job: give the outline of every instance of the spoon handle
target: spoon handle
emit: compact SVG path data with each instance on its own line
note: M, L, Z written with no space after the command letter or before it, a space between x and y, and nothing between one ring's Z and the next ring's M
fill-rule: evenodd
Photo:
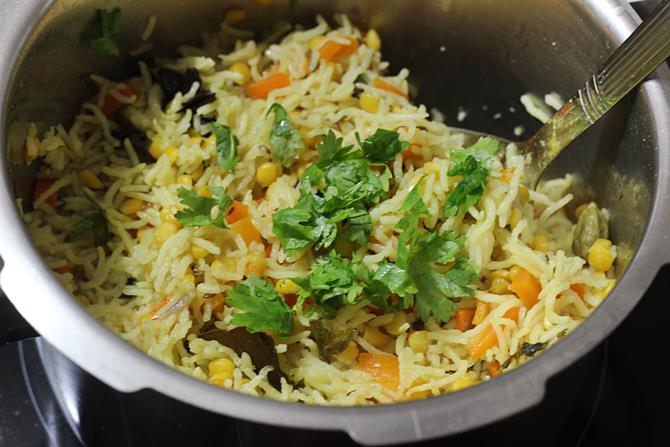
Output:
M520 145L533 154L533 165L529 174L529 183L534 184L542 172L562 150L605 114L629 92L640 83L670 56L670 0L662 0L645 22L639 26L623 44L615 50L599 71L589 79L573 98L568 101L531 139Z

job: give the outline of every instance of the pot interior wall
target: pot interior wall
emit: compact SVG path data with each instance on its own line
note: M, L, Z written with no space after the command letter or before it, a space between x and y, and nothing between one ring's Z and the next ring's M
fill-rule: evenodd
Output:
M26 123L35 122L41 130L58 122L70 122L80 103L92 94L85 75L94 72L119 80L136 68L136 61L127 56L116 59L97 53L79 40L80 33L96 8L120 7L122 11L122 48L125 54L140 43L140 35L149 15L156 14L158 22L152 41L157 45L151 55L171 55L178 43L198 44L202 31L216 31L224 12L231 7L244 6L250 14L243 24L263 35L277 20L291 20L307 25L313 24L315 14L320 13L331 21L335 13L347 13L356 24L377 28L382 36L385 56L392 64L391 72L409 66L418 101L442 111L449 125L487 131L512 139L514 126L524 125L526 138L541 125L524 113L518 101L520 95L529 91L541 95L555 91L567 99L611 52L612 41L608 31L585 6L588 2L560 0L479 0L475 2L463 0L349 0L339 1L299 0L296 11L290 13L289 0L278 0L263 8L254 2L203 0L195 2L183 0L105 1L59 0L44 16L27 42L15 72L10 94L7 150L17 195L27 197L31 194L34 172L22 164ZM551 167L550 176L576 173L575 205L593 197L612 212L611 228L614 239L634 252L642 236L649 213L657 162L655 154L648 103L642 94L627 101L581 139ZM469 112L462 124L455 119L460 108ZM494 119L495 113L503 113L500 119Z

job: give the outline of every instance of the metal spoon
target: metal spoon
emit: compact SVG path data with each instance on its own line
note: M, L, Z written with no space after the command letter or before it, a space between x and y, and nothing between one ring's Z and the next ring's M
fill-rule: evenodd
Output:
M670 0L662 0L646 21L637 28L633 33L609 58L598 72L591 77L572 99L566 102L558 112L530 139L520 142L514 142L497 137L492 137L505 144L514 143L518 149L518 154L531 154L531 161L526 170L524 181L529 187L534 187L542 173L557 156L573 141L603 116L629 92L640 83L670 56ZM489 135L469 130L458 129L467 135L468 142L474 142L480 137Z

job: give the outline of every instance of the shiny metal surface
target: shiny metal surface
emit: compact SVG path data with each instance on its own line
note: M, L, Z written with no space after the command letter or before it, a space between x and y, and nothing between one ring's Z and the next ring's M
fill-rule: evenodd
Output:
M119 79L132 65L126 60L116 61L99 55L77 41L81 27L96 7L120 6L123 11L123 49L136 44L148 14L156 13L159 24L154 38L158 54L167 53L176 43L196 42L201 31L215 28L227 6L239 4L222 0L170 1L3 0L0 4L0 136L4 156L0 159L3 181L0 187L0 253L4 264L0 276L0 285L21 313L52 344L86 370L120 391L131 392L148 387L201 408L261 422L298 427L344 430L365 444L399 443L431 438L477 427L529 407L541 399L547 379L597 345L632 309L662 264L670 261L670 242L667 228L670 218L670 93L668 69L660 69L637 93L577 140L578 147L559 156L547 175L575 172L578 182L576 202L592 196L612 212L612 237L634 253L630 268L622 264L620 282L608 299L574 332L538 358L494 380L463 391L423 401L371 408L321 408L263 400L215 388L156 362L112 334L73 301L42 262L24 229L13 202L30 183L30 173L21 168L21 124L34 120L42 127L69 119L88 92L79 75L94 71ZM394 68L410 66L419 101L444 110L449 124L454 124L459 106L471 112L462 126L510 138L515 124L524 124L530 132L540 127L522 114L506 112L522 93L556 91L566 96L580 87L585 78L599 67L612 50L628 36L640 20L623 0L498 0L338 1L300 0L296 19L310 24L315 13L346 12L355 20L378 28L384 41L384 52ZM288 16L287 2L278 0L265 8L249 1L249 25L259 29ZM495 112L505 112L501 120L492 119Z

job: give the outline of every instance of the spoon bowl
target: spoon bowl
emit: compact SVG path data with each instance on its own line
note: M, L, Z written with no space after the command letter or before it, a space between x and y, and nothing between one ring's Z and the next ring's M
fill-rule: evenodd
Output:
M551 117L535 135L525 141L515 142L500 137L465 129L456 129L465 135L465 145L471 145L482 137L494 138L505 146L514 142L520 155L528 155L530 160L525 172L523 181L529 188L534 188L542 174L555 158L578 137L601 118L670 56L670 0L662 0L647 20L640 25L622 45L617 48L604 64L602 68L587 81L584 86Z

